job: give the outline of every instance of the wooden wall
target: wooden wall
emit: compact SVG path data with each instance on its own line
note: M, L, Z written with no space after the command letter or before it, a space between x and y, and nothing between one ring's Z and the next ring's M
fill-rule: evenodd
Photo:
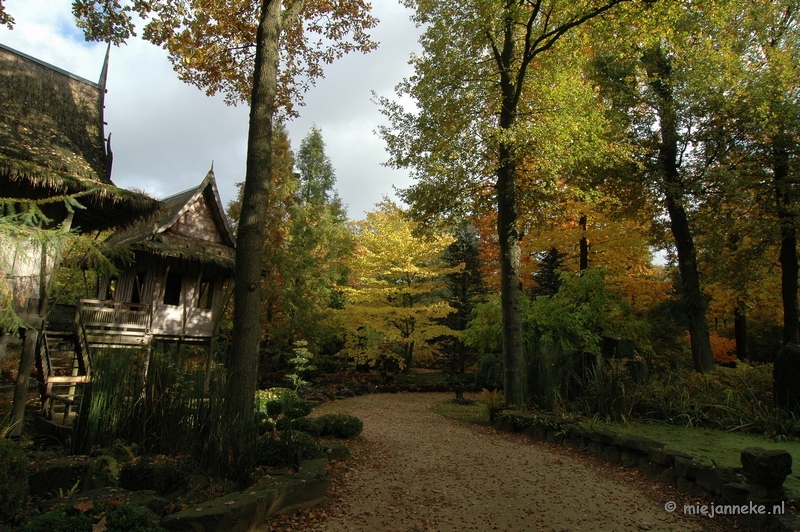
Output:
M175 338L211 338L221 317L223 302L223 287L226 277L215 265L203 265L195 261L188 261L175 258L165 258L138 252L134 263L125 267L119 274L112 300L119 302L131 302L137 277L144 280L140 294L140 303L153 305L152 332L155 336ZM170 272L182 275L179 305L165 304L166 280ZM198 308L198 288L202 279L212 279L212 301L210 309ZM99 283L98 298L103 300L107 294L110 280L104 279Z

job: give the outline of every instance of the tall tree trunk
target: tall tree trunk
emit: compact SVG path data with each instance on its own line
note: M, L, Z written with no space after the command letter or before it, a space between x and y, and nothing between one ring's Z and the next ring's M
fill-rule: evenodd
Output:
M582 232L580 244L579 270L581 273L588 269L588 257L589 245L587 237L586 239L587 221L587 215L580 216L579 222Z
M743 304L739 302L734 309L734 329L737 359L745 361L749 359L749 355L747 347L747 316L745 308Z
M681 293L686 314L691 344L691 349L695 370L702 373L713 370L714 362L706 316L706 299L701 290L694 243L684 205L685 191L679 170L678 129L678 119L670 83L671 67L669 60L659 46L647 53L644 59L648 73L651 77L650 86L658 97L658 110L661 141L658 147L658 163L671 229L677 250Z
M520 265L520 247L517 223L516 173L517 169L513 144L504 141L500 147L496 186L497 190L498 232L500 251L501 279L501 304L503 337L504 399L507 404L524 404L526 387L524 365L524 353L521 310ZM502 106L500 114L500 128L508 130L515 125L517 101L515 82L508 67L500 71L500 87L502 95ZM513 19L509 15L506 24L501 62L509 67L514 57L514 28Z
M568 31L598 16L625 0L609 0L572 17L559 25L553 25L552 11L538 2L527 3L516 0L504 0L503 5L504 14L503 43L497 43L487 30L487 35L493 58L498 68L500 96L499 127L501 131L508 132L514 127L517 117L519 103L529 67L538 55L547 51ZM500 141L498 152L499 160L496 172L497 205L501 271L501 301L503 329L504 395L506 403L523 404L526 400L527 384L522 329L520 273L520 237L517 227L516 181L517 165L515 140L505 139ZM527 19L524 24L515 19L519 8L523 3Z
M524 400L525 384L523 380L525 374L523 370L524 352L522 330L520 276L520 252L519 237L516 226L517 213L516 209L515 166L513 162L508 160L500 166L497 179L498 199L498 230L500 249L501 281L501 297L503 344L504 384L504 397L507 404L521 404ZM508 157L508 149L501 149L501 155Z
M228 381L225 396L225 412L232 429L231 438L240 438L233 432L248 431L251 423L256 388L261 330L261 280L263 249L267 227L267 217L272 186L272 134L277 84L278 50L280 30L281 0L263 0L258 28L253 89L252 90L245 180L237 239L235 269L234 310L231 352L227 361ZM234 458L244 471L249 466ZM244 432L241 437L250 437L249 432Z
M772 139L772 168L776 197L777 210L780 227L781 245L779 258L781 266L782 295L784 316L784 325L783 344L789 343L800 344L800 311L798 307L798 271L796 215L793 209L793 196L789 179L789 154L787 146L788 142L787 135L782 131Z

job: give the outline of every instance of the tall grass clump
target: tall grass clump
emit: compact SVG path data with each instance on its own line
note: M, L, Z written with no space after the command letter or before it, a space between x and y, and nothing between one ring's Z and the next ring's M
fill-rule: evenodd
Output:
M763 434L769 437L800 437L800 421L793 414L775 407L772 395L772 364L753 366L740 361L735 368L718 367L712 372L701 374L693 372L672 372L652 379L641 391L635 410L637 417L684 425Z
M181 358L180 351L153 351L149 353L136 350L108 350L95 353L92 362L92 378L85 391L72 442L72 452L86 453L97 447L111 446L118 439L138 445L143 452L150 453L194 456L202 463L217 465L228 463L225 429L220 422L223 418L224 375L220 368L212 368L209 374L189 357Z
M629 363L634 361L623 359L615 359L605 360L601 357L587 372L587 377L585 390L578 402L581 406L584 414L591 417L599 416L606 419L616 421L625 421L631 417L639 397L640 384L632 378Z
M531 404L543 410L552 411L562 409L582 393L581 375L585 373L590 362L584 354L565 350L559 345L537 339L526 343L526 353L525 359L528 376L527 380L528 384L527 396Z

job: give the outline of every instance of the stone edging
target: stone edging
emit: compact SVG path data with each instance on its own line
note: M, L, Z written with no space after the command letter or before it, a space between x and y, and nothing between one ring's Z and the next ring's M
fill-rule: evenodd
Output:
M266 518L277 513L288 512L298 507L315 505L323 501L331 482L330 474L327 469L328 457L312 460L302 460L297 473L269 477L243 491L232 493L188 508L161 518L160 525L171 532L251 532L262 526ZM70 487L81 486L80 491L70 496L69 501L113 497L128 503L150 508L158 515L162 515L167 501L154 490L138 490L132 485L127 486L132 490L118 488L120 475L116 460L105 455L95 458L83 456L72 456L31 470L29 478L32 496L40 497L70 491ZM328 455L330 459L340 459L349 456L348 448L341 443L329 446ZM68 499L62 498L40 501L41 509L49 509Z
M327 467L328 459L302 460L297 474L281 477L272 477L244 491L233 493L176 513L171 514L162 519L160 524L168 530L178 532L252 532L263 524L266 518L280 512L288 512L300 507L315 505L323 501L331 482Z
M601 429L591 430L554 415L519 412L503 412L496 417L495 426L504 431L525 434L537 440L559 444L569 448L581 450L626 467L635 468L644 473L664 480L677 487L679 491L696 496L707 493L714 505L766 505L769 511L775 502L788 505L782 483L791 468L791 455L784 451L765 451L759 448L751 448L743 451L744 468L734 469L708 466L695 461L687 454L664 448L664 444L646 437L617 433ZM777 515L740 515L743 524L762 530L789 532L800 529L800 518L791 514ZM771 468L777 468L778 474L770 475Z

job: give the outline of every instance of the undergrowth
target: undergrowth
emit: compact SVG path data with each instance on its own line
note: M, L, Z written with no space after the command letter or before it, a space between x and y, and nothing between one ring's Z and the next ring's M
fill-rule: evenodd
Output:
M771 438L800 438L800 422L794 414L775 408L772 395L772 364L753 366L740 362L736 368L717 367L714 371L704 374L693 372L677 372L653 378L635 392L635 404L631 412L635 419L653 420L690 427L701 427L761 434Z

